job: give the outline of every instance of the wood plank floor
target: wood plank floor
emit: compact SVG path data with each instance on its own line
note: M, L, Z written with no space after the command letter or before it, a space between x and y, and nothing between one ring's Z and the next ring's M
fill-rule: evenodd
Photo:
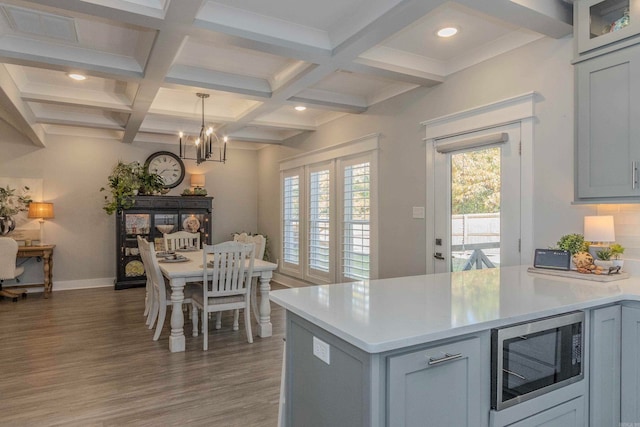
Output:
M50 299L44 299L42 294L30 294L27 299L14 303L7 299L0 302L0 426L13 426L277 426L277 418L284 329L284 310L272 303L273 337L262 339L256 336L257 326L253 320L254 344L247 344L242 318L239 331L231 331L231 313L225 313L222 330L210 331L208 352L202 351L202 337L192 338L190 320L185 321L186 353L170 353L168 349L169 314L159 341L152 342L153 332L143 324L144 292L142 288L118 291L107 288L54 292Z

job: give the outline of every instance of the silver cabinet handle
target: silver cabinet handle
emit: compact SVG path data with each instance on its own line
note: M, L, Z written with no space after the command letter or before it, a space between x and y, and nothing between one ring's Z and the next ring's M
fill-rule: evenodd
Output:
M430 357L429 360L428 365L433 365L453 360L458 359L462 357L462 353L454 354L445 353L444 357L438 358Z
M515 376L520 379L526 381L526 378L523 376L515 372L505 369L503 369L503 372L507 373L507 374Z
M632 161L632 189L637 189L638 185L638 168L637 161Z

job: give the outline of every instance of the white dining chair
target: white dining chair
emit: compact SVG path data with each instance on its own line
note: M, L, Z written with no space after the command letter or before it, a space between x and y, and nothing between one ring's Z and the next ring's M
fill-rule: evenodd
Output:
M263 260L266 247L266 238L261 234L251 235L244 232L242 233L236 233L233 235L234 241L245 243L251 243L255 245L254 258L256 259ZM251 299L252 310L255 318L259 321L259 316L258 311L257 300L258 278L254 277L252 280L251 291L252 292ZM238 330L239 311L237 309L234 313L233 328L234 330ZM216 322L216 329L221 329L221 313L218 312Z
M153 285L150 274L146 274L145 307L143 315L147 318L145 324L149 325L151 320L151 310L154 303L153 300L154 291L153 290ZM148 252L149 248L145 244L149 243L142 237L138 234L137 241L139 250L145 270L145 272L150 271L151 267L149 261L146 257L146 253Z
M149 267L145 266L147 277L151 277L151 282L153 289L153 294L150 312L149 329L153 328L154 322L156 327L153 339L156 342L159 338L166 318L167 306L172 305L171 301L166 297L171 291L164 279L155 253L154 244L142 239L138 241L144 265L145 258ZM192 317L193 333L194 337L198 335L198 315L196 306L193 303L193 297L202 293L202 286L196 283L188 283L184 289L184 299L183 304L191 304L192 308L191 319Z
M200 249L200 233L192 233L185 231L179 231L177 232L163 235L164 239L164 246L166 251L174 251L180 249L189 249L193 248Z
M253 272L254 260L253 254L255 245L236 242L226 242L216 245L204 245L203 252L203 286L201 294L193 296L193 305L202 311L203 350L208 350L208 313L239 309L243 309L246 334L248 343L253 343L250 314L251 284L251 276ZM246 260L249 259L248 267Z
M20 289L3 290L3 281L13 279L19 281L18 277L24 272L24 267L16 266L16 262L18 249L18 244L14 239L5 237L0 237L0 296L10 298L15 302L17 302L19 296L26 297L26 290Z

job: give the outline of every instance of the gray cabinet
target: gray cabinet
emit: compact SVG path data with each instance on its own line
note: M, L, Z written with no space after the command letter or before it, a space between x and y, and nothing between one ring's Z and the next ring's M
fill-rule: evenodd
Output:
M623 41L640 33L640 1L636 0L579 0L574 3L574 34L576 41L578 53L582 55L597 50L605 50L610 47L614 47Z
M478 337L391 357L388 360L388 426L420 426L457 427L486 425L488 421L487 408L483 408L480 397L483 386L481 382L481 346L480 339Z
M621 336L621 309L619 305L592 310L591 317L589 356L590 398L589 418L591 426L618 426L620 422L620 374L621 364L620 360Z
M512 424L508 427L585 427L584 416L584 398L582 396L572 400L561 404L532 416ZM615 426L612 424L596 424L596 426Z
M622 351L621 368L623 374L621 378L621 425L635 426L640 425L640 405L638 392L640 389L640 308L637 306L622 306Z
M577 201L606 202L627 201L640 195L640 114L640 67L640 45L636 45L585 61L576 65L576 130L577 134L576 197Z

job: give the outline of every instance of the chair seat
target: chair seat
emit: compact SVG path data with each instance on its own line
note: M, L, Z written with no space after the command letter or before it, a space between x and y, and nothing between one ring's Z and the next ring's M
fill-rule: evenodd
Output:
M219 297L212 297L208 298L208 305L215 305L244 302L245 297L241 295L233 295L235 296ZM201 289L199 294L193 294L192 298L194 302L202 306L203 304L203 297Z

